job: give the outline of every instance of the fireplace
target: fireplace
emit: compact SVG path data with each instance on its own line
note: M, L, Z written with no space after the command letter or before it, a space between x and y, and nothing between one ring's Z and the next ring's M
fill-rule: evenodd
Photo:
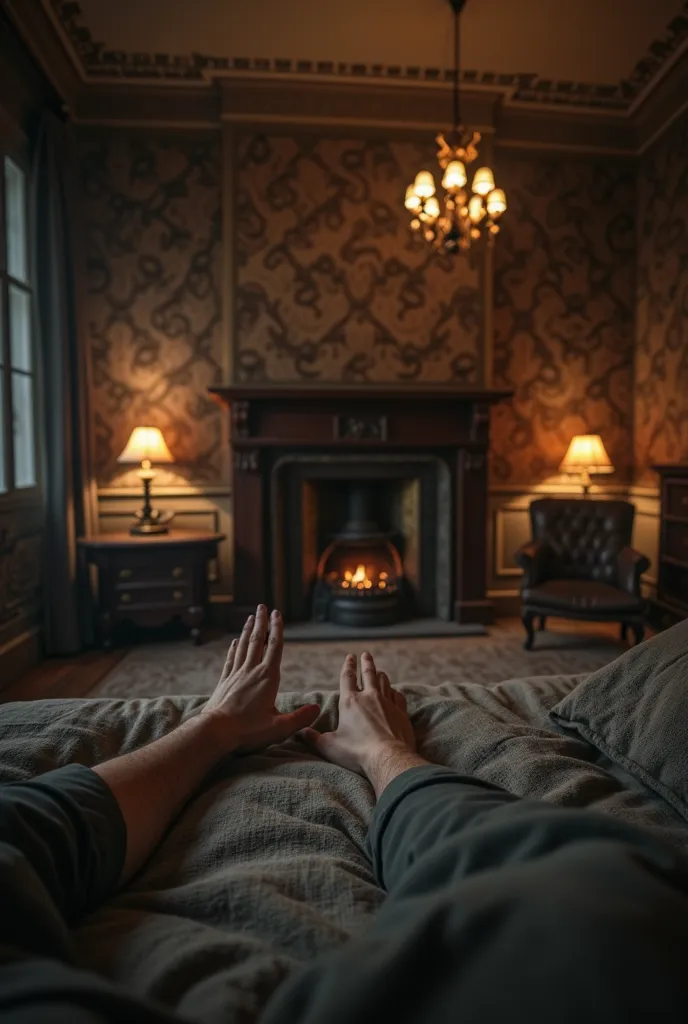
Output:
M246 385L212 389L216 398L230 407L233 461L234 585L231 624L235 629L260 601L281 608L288 624L312 622L362 631L405 625L412 620L463 624L491 622L493 609L486 594L487 459L490 405L511 393L491 389L461 390L451 387L349 387L295 388Z
M383 531L375 520L375 506L372 488L361 482L355 482L350 489L348 518L343 528L325 548L318 560L314 584L313 617L316 621L331 621L339 625L362 628L389 625L402 618L403 604L404 573L401 555L390 536Z

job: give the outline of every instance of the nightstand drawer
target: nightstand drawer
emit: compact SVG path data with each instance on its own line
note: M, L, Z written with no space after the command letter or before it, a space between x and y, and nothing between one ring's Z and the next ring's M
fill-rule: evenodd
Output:
M190 589L185 585L164 584L124 585L117 587L116 599L116 607L118 611L134 610L153 606L160 607L171 607L178 606L182 608L191 603L190 596Z
M671 516L682 517L688 521L688 483L673 481L667 481L665 485L666 489L666 513Z
M134 556L122 560L122 564L116 568L114 575L117 587L129 586L135 583L178 583L182 584L189 581L191 577L191 566L184 559L169 560L152 551L148 557L142 557L138 553Z

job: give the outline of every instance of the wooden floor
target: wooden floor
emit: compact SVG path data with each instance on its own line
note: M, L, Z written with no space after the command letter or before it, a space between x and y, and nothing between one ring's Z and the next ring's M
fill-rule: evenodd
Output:
M14 681L0 692L0 703L45 699L82 698L127 654L127 648L110 651L89 651L76 657L47 659Z
M0 692L0 704L8 702L47 699L82 698L122 660L131 648L122 647L112 651L93 650L72 658L49 658L19 678ZM551 625L559 631L593 635L610 635L618 638L618 626L611 624L583 623L567 620L556 620ZM491 633L522 631L520 619L500 619L496 625L490 628ZM645 636L652 635L650 630Z

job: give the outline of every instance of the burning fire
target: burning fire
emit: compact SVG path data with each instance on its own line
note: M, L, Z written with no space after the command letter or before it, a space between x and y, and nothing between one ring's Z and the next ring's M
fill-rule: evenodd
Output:
M344 589L370 590L374 587L383 590L387 588L388 574L382 570L376 578L373 576L374 570L370 568L370 576L367 567L363 564L359 564L355 570L345 569L342 581L340 586Z

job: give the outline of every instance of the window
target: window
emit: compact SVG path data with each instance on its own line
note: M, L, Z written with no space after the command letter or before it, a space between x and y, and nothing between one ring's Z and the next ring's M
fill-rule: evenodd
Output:
M14 161L6 156L0 198L0 222L3 236L0 251L0 492L31 488L37 485L34 395L34 362L32 295L29 269L27 180L25 171Z

